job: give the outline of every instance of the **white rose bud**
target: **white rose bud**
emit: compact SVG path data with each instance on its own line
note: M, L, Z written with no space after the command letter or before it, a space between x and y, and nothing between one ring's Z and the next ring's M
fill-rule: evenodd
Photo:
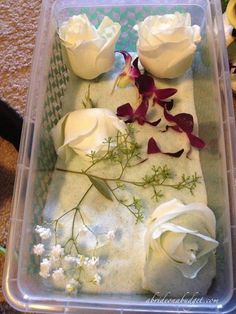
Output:
M58 32L60 38L67 51L68 56L71 67L74 73L80 77L86 79L93 79L101 74L109 71L112 67L115 59L114 54L115 45L119 37L121 27L119 23L114 23L109 17L105 16L99 27L96 29L90 22L85 14L82 14L77 16L73 16L67 21L63 23Z
M161 296L169 292L174 297L183 296L186 292L193 293L199 293L202 295L206 294L215 275L215 250L219 243L215 239L215 233L216 223L214 214L205 204L199 203L194 203L186 205L175 199L160 205L153 213L148 222L145 239L146 245L146 260L144 270L143 287L148 290L154 293L158 292Z
M141 63L146 70L156 77L163 78L175 78L181 75L191 66L196 48L196 43L199 43L201 39L200 34L200 27L196 25L191 26L191 17L189 13L182 14L178 12L174 14L159 15L153 16L149 16L135 26L134 28L138 33L138 40L137 45L138 55Z

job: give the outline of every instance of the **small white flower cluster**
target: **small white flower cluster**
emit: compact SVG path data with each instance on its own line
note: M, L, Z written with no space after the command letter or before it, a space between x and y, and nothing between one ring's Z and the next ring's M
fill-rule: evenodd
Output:
M47 228L37 225L35 229L36 233L38 233L42 240L46 240L50 238L51 234L51 230L48 228Z
M102 276L97 272L97 268L99 265L99 257L95 256L88 256L79 254L75 256L71 255L66 255L63 247L59 244L50 247L50 251L48 248L48 245L44 243L39 243L33 246L33 253L38 256L40 256L40 269L39 274L42 278L46 279L50 278L53 282L54 286L60 289L65 289L66 292L70 294L76 294L81 287L84 280L98 286L100 285L102 280ZM41 240L48 240L52 234L50 229L42 226L36 225L35 232L40 235ZM107 240L112 241L115 237L115 231L109 231L106 235ZM80 279L80 271L82 267L85 273L84 278ZM85 234L87 232L87 228L82 228L78 231L82 234Z

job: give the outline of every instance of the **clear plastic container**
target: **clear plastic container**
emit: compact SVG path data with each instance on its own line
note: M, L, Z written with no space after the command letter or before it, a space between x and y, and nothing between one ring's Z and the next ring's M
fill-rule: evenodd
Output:
M112 0L108 1L84 0L45 0L43 2L32 71L31 79L16 178L11 225L4 275L4 293L8 302L18 310L34 312L75 313L138 313L232 313L236 310L235 282L236 257L232 254L236 249L236 218L235 195L236 153L235 122L230 85L227 52L225 48L221 8L219 0ZM198 24L201 28L202 42L197 51L192 68L194 84L194 99L199 122L199 132L209 144L208 149L201 152L201 163L205 179L209 206L216 210L217 222L217 239L220 243L217 253L217 276L212 288L206 297L190 301L155 299L151 302L147 301L153 296L141 295L98 295L82 294L78 296L67 296L59 291L51 291L46 288L31 269L34 265L32 258L32 242L35 236L33 230L35 223L39 225L56 159L56 155L49 132L61 116L64 93L69 83L68 68L63 56L63 51L56 34L57 27L70 16L84 12L96 24L104 14L114 18L124 26L117 48L135 52L136 36L131 28L140 20L149 15L170 13L176 11L191 13L192 24Z

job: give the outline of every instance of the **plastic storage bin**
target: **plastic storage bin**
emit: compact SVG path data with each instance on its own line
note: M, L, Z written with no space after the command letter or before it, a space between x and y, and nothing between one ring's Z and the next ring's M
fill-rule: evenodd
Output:
M233 313L236 309L235 280L236 257L231 255L236 249L236 218L235 195L235 124L230 85L227 55L225 47L220 1L212 0L112 0L108 1L84 0L61 0L53 1L47 0L43 2L32 71L31 80L16 179L11 224L4 276L4 293L9 303L18 310L36 312L73 313L169 313ZM169 300L145 295L99 295L81 294L77 296L67 296L59 291L48 291L32 270L37 261L32 260L32 242L34 238L33 227L40 222L56 158L51 137L49 132L61 116L64 92L70 83L68 65L65 60L63 50L56 34L57 27L70 16L84 12L96 24L105 15L112 17L121 24L125 24L117 48L135 52L136 36L132 30L133 24L149 15L171 13L176 11L191 12L192 22L201 26L202 43L198 48L193 65L194 97L199 123L199 132L209 144L209 148L201 153L201 163L205 179L209 206L216 210L217 222L217 239L220 243L217 253L217 277L207 297L184 300Z

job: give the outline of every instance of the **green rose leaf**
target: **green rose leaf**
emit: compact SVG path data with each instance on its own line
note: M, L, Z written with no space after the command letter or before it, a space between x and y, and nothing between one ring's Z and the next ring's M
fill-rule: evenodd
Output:
M88 175L88 177L91 182L94 186L103 196L109 200L111 200L112 202L113 198L112 200L112 195L105 181L105 180L100 179L96 178L93 176Z

